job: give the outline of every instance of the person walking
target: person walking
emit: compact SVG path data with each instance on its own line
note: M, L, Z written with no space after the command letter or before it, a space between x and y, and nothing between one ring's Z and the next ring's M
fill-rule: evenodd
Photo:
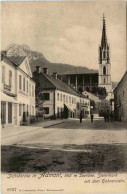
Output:
M106 120L106 113L104 113L104 120L106 123L107 118Z
M109 113L107 113L107 122L109 122Z
M93 122L93 121L94 116L92 112L91 114L91 122Z
M82 121L83 115L81 110L80 115L80 123L82 123Z

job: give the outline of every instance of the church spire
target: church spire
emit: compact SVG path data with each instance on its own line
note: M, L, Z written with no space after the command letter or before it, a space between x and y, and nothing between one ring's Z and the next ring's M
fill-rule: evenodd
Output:
M105 18L103 13L103 25L102 32L101 45L99 47L99 62L101 65L102 61L106 61L106 63L110 63L109 48L108 41L107 43L106 29Z
M103 26L102 33L101 46L102 50L104 48L106 48L107 44L106 30L106 27L104 13L103 16Z

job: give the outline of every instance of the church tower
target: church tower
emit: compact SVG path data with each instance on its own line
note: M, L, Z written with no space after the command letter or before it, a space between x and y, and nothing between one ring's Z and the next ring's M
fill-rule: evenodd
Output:
M99 46L99 87L105 87L108 94L109 92L110 94L111 88L112 90L111 77L111 72L110 55L110 50L109 45L107 41L106 31L105 18L103 14L103 26L102 33L101 44Z

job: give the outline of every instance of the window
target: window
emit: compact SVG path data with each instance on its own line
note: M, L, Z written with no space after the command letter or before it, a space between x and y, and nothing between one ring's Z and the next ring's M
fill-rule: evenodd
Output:
M12 103L9 102L8 105L8 123L12 123Z
M31 97L31 84L29 84L29 94Z
M19 104L19 116L23 115L22 114L22 106L23 105Z
M71 97L69 97L69 103L71 103Z
M66 94L66 103L68 103L68 96Z
M103 74L106 75L106 67L104 65L103 70Z
M1 102L1 122L2 124L6 124L6 102Z
M23 89L25 92L25 78L23 78Z
M5 68L6 67L2 66L2 82L5 83Z
M103 58L105 58L105 51L103 51Z
M50 98L50 97L49 93L43 93L43 99L45 100L49 100Z
M61 96L60 100L62 101L62 93Z
M27 94L28 92L28 80L27 82Z
M63 95L63 102L65 102L65 95Z
M22 90L22 78L20 74L19 77L19 89Z
M34 97L34 86L32 86L32 97Z
M105 77L104 79L104 85L105 83Z
M57 93L57 99L59 102L59 93Z
M9 86L12 86L12 71L9 70Z
M43 109L45 110L45 114L49 114L49 107L44 107Z

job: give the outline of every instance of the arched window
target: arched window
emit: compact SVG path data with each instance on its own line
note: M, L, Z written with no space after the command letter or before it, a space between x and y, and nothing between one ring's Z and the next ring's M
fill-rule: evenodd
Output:
M104 65L103 70L103 74L106 75L106 67Z
M103 51L103 58L105 58L105 51Z

